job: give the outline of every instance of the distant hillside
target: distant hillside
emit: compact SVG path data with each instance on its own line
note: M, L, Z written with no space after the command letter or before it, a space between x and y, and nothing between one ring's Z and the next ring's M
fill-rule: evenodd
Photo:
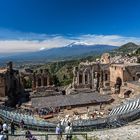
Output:
M125 44L114 50L113 51L114 53L119 54L127 54L132 53L138 49L140 48L140 46L134 43L130 42L126 44Z
M133 55L140 56L140 46L139 48L134 51L133 50Z
M27 53L17 54L5 57L0 58L1 61L0 62L13 61L17 63L18 62L22 63L23 62L46 62L58 60L69 60L75 58L80 58L85 57L91 55L95 55L102 54L102 53L110 51L119 47L115 46L107 45L88 45L84 44L72 43L67 46L59 48L45 49L45 50L29 53Z

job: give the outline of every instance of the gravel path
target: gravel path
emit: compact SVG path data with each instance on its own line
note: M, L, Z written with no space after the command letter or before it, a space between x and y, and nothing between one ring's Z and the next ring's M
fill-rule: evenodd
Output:
M99 140L140 140L140 120L133 123L133 124L131 123L130 125L114 129L106 130L102 131L98 131L90 132L88 133L88 137L92 138L94 140L94 139Z

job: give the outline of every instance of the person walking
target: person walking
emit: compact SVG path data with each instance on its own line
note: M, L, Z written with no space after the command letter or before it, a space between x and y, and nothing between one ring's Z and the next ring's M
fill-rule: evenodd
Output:
M66 136L66 140L72 140L72 131L73 133L72 127L70 122L68 122L68 125L65 129L65 134L68 134Z
M0 123L0 134L3 130L3 126L1 120Z
M2 127L3 129L3 134L4 140L7 140L8 138L7 133L8 135L8 126L6 122L4 122Z
M22 119L20 123L20 128L23 129L24 127L24 120Z
M12 120L10 125L11 129L11 135L14 135L15 130L15 126L13 120Z

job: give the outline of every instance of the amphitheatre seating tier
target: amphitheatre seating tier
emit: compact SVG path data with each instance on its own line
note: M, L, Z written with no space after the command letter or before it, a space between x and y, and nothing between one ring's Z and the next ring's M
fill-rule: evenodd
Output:
M109 115L105 118L94 119L82 120L77 120L73 121L73 129L76 131L81 131L97 129L104 128L120 127L140 117L140 108L139 110L140 101L139 99L135 99L135 100L128 102L113 109L112 110ZM1 118L9 120L9 121L14 120L15 123L20 123L22 119L23 120L24 120L26 126L32 126L37 129L40 128L46 130L46 129L54 131L57 124L46 121L42 119L39 119L34 116L29 115L20 113L13 109L5 107L6 106L0 106L0 116Z
M25 114L22 114L15 111L10 108L2 107L1 105L0 110L0 115L5 118L12 120L13 120L17 123L20 123L22 119L23 120L24 120L25 125L33 125L43 127L49 127L47 126L51 127L53 127L56 126L52 123L49 123L49 122L42 120L44 119L39 119L33 116Z
M112 109L109 115L112 116L112 115L116 115L125 114L137 109L139 109L140 105L140 99L136 99L136 100L131 101L123 105L121 105Z

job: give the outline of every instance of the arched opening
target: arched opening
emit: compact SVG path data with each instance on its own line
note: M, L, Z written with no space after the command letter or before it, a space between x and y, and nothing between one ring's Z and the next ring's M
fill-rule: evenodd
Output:
M85 84L88 84L88 77L86 73L85 76Z
M117 85L121 86L122 84L122 79L119 77L117 77L116 81L116 85Z
M93 80L95 77L95 72L93 72Z
M47 86L47 77L44 77L43 82L43 86Z
M82 75L80 73L79 78L79 84L82 84Z
M115 93L120 93L120 88L122 84L122 79L119 77L117 77L115 87Z
M108 79L108 74L105 74L105 81L109 80Z
M96 77L97 81L96 86L96 91L99 91L99 87L100 79L100 74L98 73L96 73Z
M38 86L41 86L41 78L38 78Z

